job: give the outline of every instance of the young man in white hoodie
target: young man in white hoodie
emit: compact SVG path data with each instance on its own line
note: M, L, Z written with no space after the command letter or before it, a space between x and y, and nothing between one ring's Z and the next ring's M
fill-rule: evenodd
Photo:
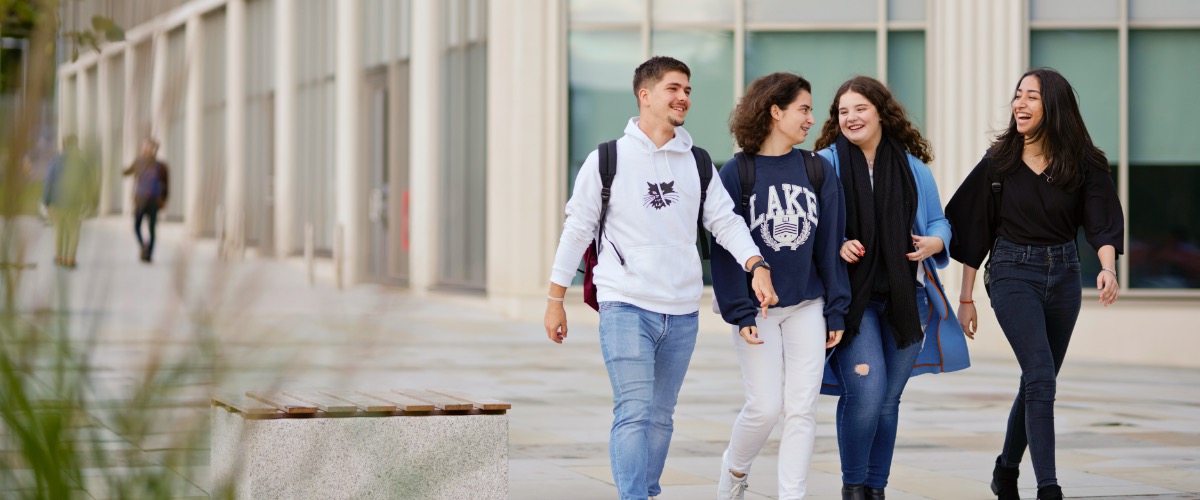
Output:
M630 120L617 144L617 172L612 184L599 260L593 272L600 308L600 341L614 396L614 417L610 437L610 458L613 475L621 499L646 499L662 492L659 483L673 429L673 411L695 344L698 327L698 307L702 288L702 268L697 249L697 216L700 206L700 176L692 151L692 138L682 126L690 105L690 71L684 63L668 57L653 57L635 69L633 89L638 103L638 116ZM574 277L581 256L596 235L601 208L601 187L598 152L593 151L583 163L566 209L566 219L553 266L545 322L548 338L561 344L568 334L563 298ZM749 273L763 312L778 301L771 282L770 271L721 182L709 182L702 223Z

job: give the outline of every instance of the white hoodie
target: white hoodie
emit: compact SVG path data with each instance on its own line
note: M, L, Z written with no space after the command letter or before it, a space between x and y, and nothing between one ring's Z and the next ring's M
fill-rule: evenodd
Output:
M677 315L697 312L703 287L701 263L697 248L697 219L700 197L700 182L690 136L682 127L675 127L675 137L658 149L640 128L636 117L629 120L624 136L617 141L617 172L613 182L605 225L604 239L594 277L599 301L625 302L656 313ZM552 270L551 282L565 287L571 284L581 257L596 234L601 205L602 184L598 169L599 154L594 150L584 162L577 177L572 195L565 208L566 218ZM733 212L733 202L714 171L706 198L703 223L721 246L728 249L741 264L760 253L749 233L744 220ZM618 253L625 258L621 265Z

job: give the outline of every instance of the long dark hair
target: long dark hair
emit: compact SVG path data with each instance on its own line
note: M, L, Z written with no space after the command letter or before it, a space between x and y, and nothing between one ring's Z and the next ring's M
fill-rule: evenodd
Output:
M873 78L865 76L857 76L841 84L830 106L830 116L823 127L821 135L814 147L818 150L823 149L835 143L840 131L838 111L838 104L841 96L850 91L863 95L876 108L881 120L882 133L894 138L903 145L906 151L926 163L932 162L933 157L931 147L928 141L922 137L919 131L909 120L903 107L883 83Z
M771 109L772 105L778 106L782 109L794 102L803 91L811 92L811 84L801 76L789 73L778 72L761 77L753 81L746 90L743 97L731 113L729 126L736 143L748 154L757 154L771 130L772 120Z
M1075 91L1068 81L1056 70L1049 68L1037 68L1027 72L1019 79L1014 91L1026 77L1033 76L1039 80L1043 114L1042 120L1030 136L1030 140L1041 141L1043 154L1050 162L1046 170L1050 184L1072 192L1084 183L1084 168L1091 167L1100 168L1107 172L1111 170L1103 152L1094 145L1080 113ZM1022 155L1026 138L1018 132L1015 117L1010 112L1010 122L1006 130L996 137L987 154L997 166L997 173L1004 175L1012 172L1022 164Z

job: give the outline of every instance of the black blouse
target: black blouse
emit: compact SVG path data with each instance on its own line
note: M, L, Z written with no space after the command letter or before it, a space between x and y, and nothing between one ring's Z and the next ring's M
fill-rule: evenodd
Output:
M1036 174L1024 164L1001 180L999 218L993 217L992 179L989 173L993 167L991 158L984 157L971 172L948 203L946 213L954 235L950 245L950 255L957 260L978 270L998 236L1018 244L1042 246L1062 244L1074 240L1079 228L1083 227L1085 239L1095 250L1111 244L1119 255L1123 252L1124 220L1116 189L1108 173L1099 167L1085 168L1083 185L1072 192L1049 183L1045 174Z

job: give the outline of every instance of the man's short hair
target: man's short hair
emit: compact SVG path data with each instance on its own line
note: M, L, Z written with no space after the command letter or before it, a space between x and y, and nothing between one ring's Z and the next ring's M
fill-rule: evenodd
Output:
M640 89L652 87L660 81L668 72L675 71L681 72L690 78L691 75L690 70L686 64L676 59L665 56L655 56L638 66L635 72L633 82L633 91L636 97Z

